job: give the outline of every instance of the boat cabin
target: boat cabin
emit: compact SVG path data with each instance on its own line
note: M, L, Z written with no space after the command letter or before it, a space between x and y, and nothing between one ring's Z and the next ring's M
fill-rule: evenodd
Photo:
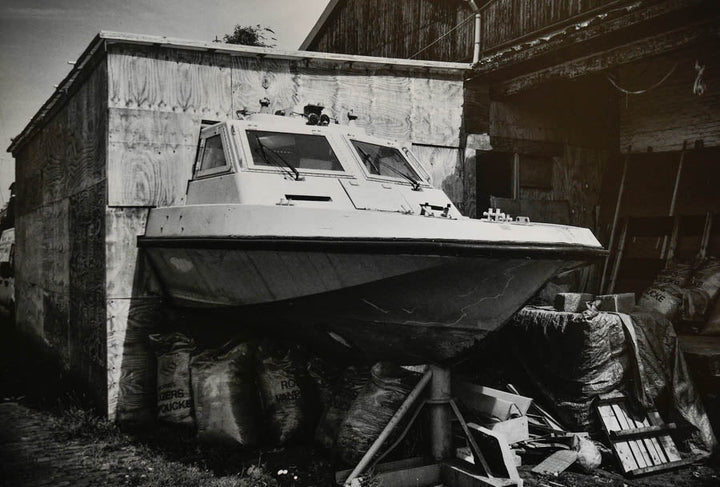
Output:
M245 119L216 123L201 130L192 180L188 184L186 205L225 204L280 205L325 208L387 211L415 215L449 218L464 218L443 192L432 187L430 177L406 145L370 136L361 128L348 125L330 124L328 116L307 118L265 114L254 114Z

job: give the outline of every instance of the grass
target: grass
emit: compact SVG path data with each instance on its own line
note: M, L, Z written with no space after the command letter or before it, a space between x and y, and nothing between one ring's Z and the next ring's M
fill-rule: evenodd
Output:
M83 452L83 463L86 468L94 470L109 470L117 473L123 485L143 487L274 487L279 485L262 465L252 465L246 469L241 467L239 472L227 475L217 475L203 465L185 463L168 459L162 452L142 443L137 442L132 436L123 432L112 423L96 415L92 411L73 405L62 410L59 414L50 416L50 424L59 441L72 441L85 445Z

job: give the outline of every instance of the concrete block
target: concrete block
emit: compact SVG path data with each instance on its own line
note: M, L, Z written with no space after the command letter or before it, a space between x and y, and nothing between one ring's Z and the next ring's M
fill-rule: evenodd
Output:
M621 293L619 294L599 295L595 297L595 301L599 301L597 308L598 311L603 311L625 313L630 313L635 308L636 304L635 293Z
M578 313L587 310L587 302L593 301L593 295L589 293L558 293L555 297L554 304L554 308L558 311Z

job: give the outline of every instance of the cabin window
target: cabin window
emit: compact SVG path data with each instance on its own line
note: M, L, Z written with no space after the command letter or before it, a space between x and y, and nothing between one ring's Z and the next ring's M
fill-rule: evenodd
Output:
M226 166L227 165L220 134L209 137L205 140L205 145L200 170L202 171Z
M305 169L323 171L343 171L343 168L327 140L324 136L318 135L273 132L253 130L248 130L247 135L253 159L255 165L279 167L284 170L300 170Z
M403 179L411 179L415 181L420 181L420 177L403 156L399 150L395 148L371 143L352 140L352 144L360 157L367 172L371 175L384 176Z

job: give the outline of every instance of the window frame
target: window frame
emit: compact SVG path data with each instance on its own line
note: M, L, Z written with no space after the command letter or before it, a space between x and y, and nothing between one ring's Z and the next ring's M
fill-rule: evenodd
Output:
M331 170L304 168L296 168L299 174L303 175L335 177L336 178L356 178L355 174L349 169L342 159L342 151L340 151L332 134L313 127L299 127L270 129L251 123L241 129L241 141L247 162L246 166L248 170L255 172L274 173L285 174L285 170L275 165L257 164L254 159L248 135L248 131L257 131L281 134L298 135L310 135L322 137L328 144L342 169L340 170Z
M404 185L413 186L408 180L399 175L393 176L379 175L371 173L367 168L360 153L353 144L354 141L392 148L397 150L401 156L418 178L419 186L425 188L430 188L433 186L428 182L429 176L425 169L415 164L416 157L411 153L411 158L406 154L405 150L411 152L410 149L395 142L368 136L359 136L352 133L345 134L345 139L349 150L357 162L363 174L367 180L381 182L401 183Z
M203 130L201 135L200 142L201 145L196 162L196 168L194 179L201 179L231 173L234 169L228 148L228 140L223 126L217 127L209 127ZM221 166L217 166L209 169L202 169L202 164L205 153L207 140L216 136L220 137L221 144L225 160L225 164Z

